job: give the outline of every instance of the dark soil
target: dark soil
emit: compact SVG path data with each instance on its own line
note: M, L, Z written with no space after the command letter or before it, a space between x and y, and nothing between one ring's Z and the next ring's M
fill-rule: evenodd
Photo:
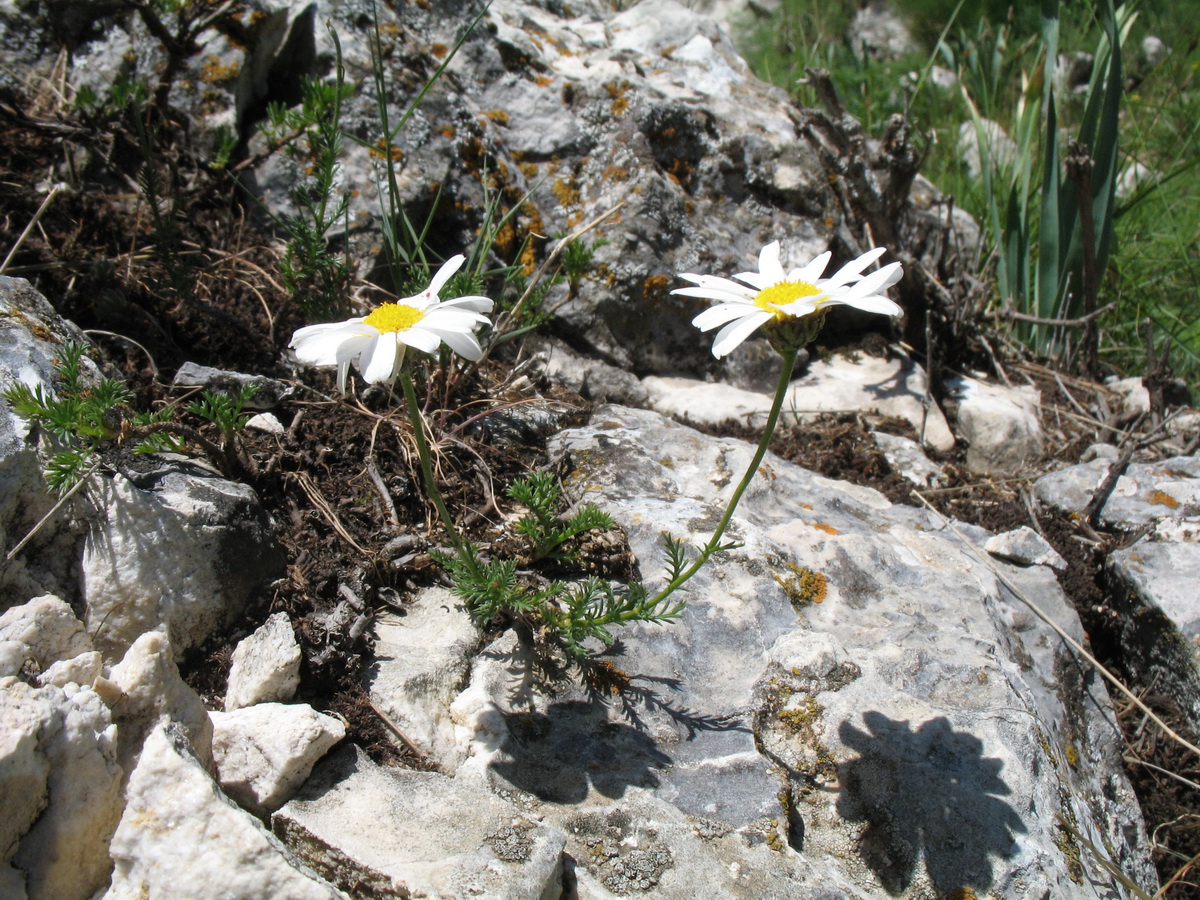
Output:
M375 612L403 605L415 589L441 577L429 555L446 537L423 493L407 417L385 390L338 398L329 371L289 371L280 364L286 343L302 319L278 283L277 236L258 229L244 194L225 173L196 170L166 131L160 151L165 177L176 186L173 237L157 233L135 187L141 160L120 128L65 137L51 128L0 120L0 245L11 249L42 201L36 185L87 144L95 149L71 190L56 197L4 273L27 278L66 316L93 333L101 360L135 389L140 410L178 403L187 393L170 385L174 370L185 361L290 380L300 388L299 398L275 410L287 432L282 439L247 431L243 441L252 466L242 475L258 492L271 514L287 556L286 571L271 585L266 603L188 658L183 674L213 708L221 707L232 647L276 609L289 613L305 654L300 698L347 721L349 737L378 759L417 768L428 764L397 741L362 689L362 666L370 651L368 621ZM541 440L491 442L488 429L464 427L479 412L470 399L518 400L502 388L509 366L503 358L451 381L443 367L420 387L437 444L440 485L472 541L497 540L502 516L513 508L503 491L514 478L545 463ZM923 496L944 515L1000 531L1027 523L1041 532L1070 564L1060 580L1084 622L1095 652L1120 674L1121 661L1105 636L1112 632L1102 560L1125 536L1098 533L1037 507L1028 478L995 480L969 475L958 456L941 461L951 482ZM1160 848L1158 861L1164 880L1200 849L1200 793L1158 770L1200 781L1197 765L1143 724L1137 709L1121 707L1131 757L1159 768L1134 763L1129 772ZM873 427L913 436L908 424L847 415L827 417L775 435L773 451L822 474L877 488L895 503L916 503L911 485L892 471L869 433ZM1027 370L1046 398L1046 429L1058 459L1071 460L1104 433L1078 424L1064 381L1047 370ZM585 402L542 383L531 388L585 414ZM1168 890L1168 898L1200 898L1200 889L1180 883ZM1147 698L1178 729L1178 713L1153 696ZM759 435L732 423L720 431L756 441ZM620 539L601 554L618 560L623 552Z

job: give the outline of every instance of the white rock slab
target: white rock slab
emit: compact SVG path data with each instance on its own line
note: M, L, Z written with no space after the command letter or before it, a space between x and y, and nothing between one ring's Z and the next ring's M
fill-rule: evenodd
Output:
M1188 718L1193 729L1200 732L1200 591L1200 542L1153 542L1143 541L1109 555L1108 565L1115 584L1114 601L1121 615L1119 620L1123 657L1142 684L1154 684L1155 690L1174 699Z
M30 900L86 900L106 884L110 866L106 847L121 814L120 788L123 772L117 761L116 732L109 709L94 691L70 685L66 691L55 686L33 687L15 679L0 679L0 854L0 863L9 860L25 876L25 890Z
M450 703L466 682L471 664L482 640L481 632L457 598L446 588L436 587L420 592L406 607L402 616L388 611L375 617L373 624L375 647L374 658L367 669L365 683L372 700L418 749L449 773L462 761L463 749L455 739L454 725L448 712Z
M556 900L563 894L561 856L566 837L560 830L532 821L513 806L488 791L433 772L383 768L371 762L359 747L349 746L332 755L320 765L299 795L272 816L272 828L300 858L334 884L381 897L485 897L501 900Z
M93 649L91 639L69 605L56 596L44 595L19 606L12 607L0 616L0 643L11 641L22 645L23 664L26 660L32 661L40 671L56 662L68 660ZM15 675L19 669L15 671L0 671L0 675Z
M210 714L213 725L213 755L218 780L226 794L255 815L264 816L282 806L307 779L317 761L345 736L345 726L340 720L316 711L306 704L263 703L230 712L214 712Z
M1024 565L1048 565L1058 570L1065 570L1067 566L1066 562L1042 536L1028 526L1022 526L1016 529L993 536L985 542L984 549L994 556Z
M1129 465L1100 511L1099 520L1103 526L1130 529L1153 523L1163 523L1168 533L1179 530L1185 525L1200 526L1200 456L1171 458L1151 463L1134 462ZM1061 511L1078 513L1084 510L1098 487L1104 482L1112 462L1106 459L1095 459L1090 462L1068 467L1042 476L1034 485L1035 495L1043 502Z
M556 696L535 695L533 712L513 703L521 659L480 660L470 688L455 703L464 731L476 730L459 777L482 777L565 829L580 812L630 813L627 801L645 792L685 814L722 823L749 843L764 842L826 874L826 885L857 884L855 897L936 896L970 885L979 894L1096 898L1125 892L1048 824L1061 812L1095 845L1108 847L1142 886L1156 882L1137 803L1122 772L1120 739L1103 685L997 577L997 570L1078 640L1083 629L1047 566L1022 568L981 555L987 532L959 525L964 541L928 511L894 505L874 491L821 477L768 455L725 536L743 544L699 573L688 586L688 608L678 622L622 629L621 654L608 659L631 679L614 694L562 688ZM705 542L754 449L743 441L708 438L651 412L604 406L589 427L564 431L549 446L575 475L569 483L623 525L649 587L661 584L663 530L694 546ZM775 779L754 777L753 753L769 766ZM761 819L780 795L779 820ZM647 897L678 897L655 885Z
M902 358L883 359L860 354L852 358L838 356L814 362L805 375L793 382L784 401L781 419L785 422L801 422L819 413L857 411L904 418L936 449L949 451L954 445L954 437L935 403L926 411L924 403L926 378L920 367ZM649 405L658 412L702 424L714 425L730 419L754 425L763 425L773 399L772 395L689 378L649 376L641 380L649 395Z
M187 464L169 464L138 477L137 484L121 475L96 481L97 508L103 511L103 521L92 524L85 541L80 576L88 630L108 661L117 660L140 635L152 631L167 631L177 657L201 642L245 608L282 567L282 556L271 532L270 522L249 485L226 480Z
M165 719L182 727L194 751L207 765L211 762L212 727L207 710L198 694L183 681L176 666L168 639L161 632L150 632L137 639L119 664L113 667L108 677L96 680L96 689L116 712L120 724L119 743L121 763L129 768L140 751L144 738Z
M238 644L233 653L225 699L225 708L227 712L264 702L285 703L293 698L300 682L301 652L287 613L282 611L273 614L253 633Z
M226 799L191 749L184 733L176 727L163 725L152 730L126 790L126 807L110 847L114 865L112 883L103 900L137 900L148 897L169 897L173 900L225 900L229 898L287 898L291 900L346 900L346 896L302 867L254 817Z
M873 437L892 469L920 488L936 487L946 482L946 477L940 466L931 461L925 453L920 444L906 437L875 431Z
M1040 461L1044 452L1044 438L1039 419L1040 393L1031 386L1007 387L962 376L949 380L948 386L958 401L958 431L968 443L967 468L976 473L1017 472Z

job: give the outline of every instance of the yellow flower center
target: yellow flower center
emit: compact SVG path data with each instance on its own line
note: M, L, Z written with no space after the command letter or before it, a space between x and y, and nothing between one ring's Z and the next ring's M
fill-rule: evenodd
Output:
M807 282L797 281L784 281L769 286L758 293L753 300L754 304L764 311L774 313L779 319L787 314L777 306L785 305L806 297L822 293L816 286Z
M364 323L371 326L383 333L403 331L415 325L425 317L425 313L410 305L397 303L383 303L363 319Z

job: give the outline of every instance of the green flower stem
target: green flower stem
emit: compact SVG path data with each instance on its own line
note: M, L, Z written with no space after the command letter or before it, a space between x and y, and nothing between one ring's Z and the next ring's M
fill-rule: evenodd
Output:
M401 367L399 376L416 442L427 493L434 503L451 540L460 558L464 560L474 576L483 577L473 553L458 531L435 482L429 446L424 433L424 419L420 410L412 382L406 364Z
M647 604L651 608L661 603L672 593L684 585L708 560L713 554L722 548L721 539L742 496L752 480L767 450L774 433L795 365L798 350L781 350L782 367L774 398L762 436L751 462L732 496L729 504L710 539L691 566L677 576Z

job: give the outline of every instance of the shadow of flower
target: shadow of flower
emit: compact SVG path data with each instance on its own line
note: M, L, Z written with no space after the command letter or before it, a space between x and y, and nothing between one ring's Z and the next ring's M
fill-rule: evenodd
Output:
M910 886L922 857L931 882L941 892L989 888L994 880L991 857L1009 857L1015 850L1015 835L1027 831L1014 809L1000 798L1011 793L1000 774L1004 762L982 756L983 742L967 732L955 731L945 717L932 718L911 731L908 720L891 720L879 712L864 713L865 732L845 721L838 731L845 745L859 752L860 757L838 767L842 792L837 811L848 821L868 823L859 841L859 853L889 892L900 893Z

